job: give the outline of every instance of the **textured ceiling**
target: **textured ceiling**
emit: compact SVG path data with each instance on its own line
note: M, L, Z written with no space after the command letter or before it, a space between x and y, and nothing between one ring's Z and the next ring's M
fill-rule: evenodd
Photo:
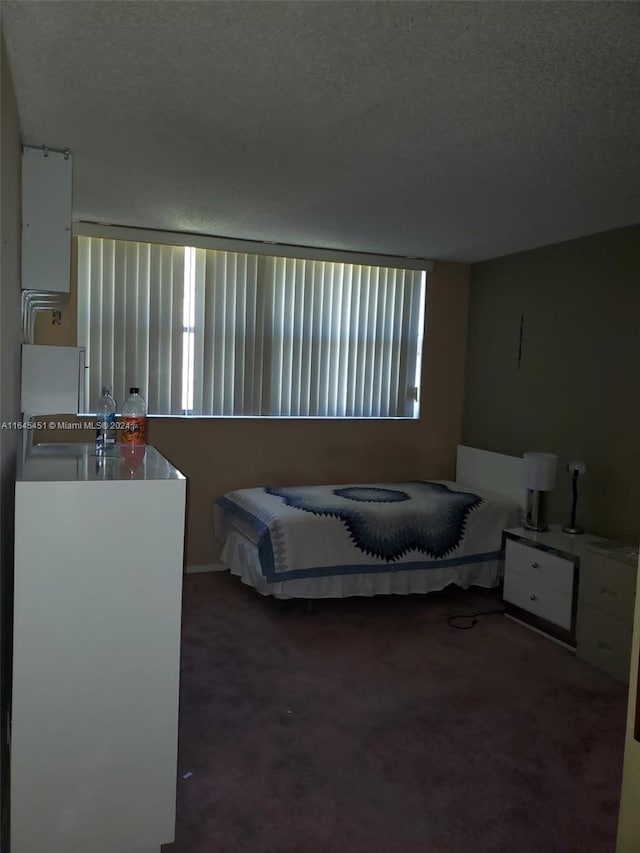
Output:
M69 148L74 156L74 218L233 237L465 261L488 258L640 221L639 161L640 115L640 4L620 2L205 2L149 0L2 0L2 18L25 144Z

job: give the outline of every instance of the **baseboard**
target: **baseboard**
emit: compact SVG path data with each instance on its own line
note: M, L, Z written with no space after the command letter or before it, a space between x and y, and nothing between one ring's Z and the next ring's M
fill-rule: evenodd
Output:
M225 571L229 569L224 564L219 562L219 563L206 564L202 565L190 565L185 568L185 573L188 574Z

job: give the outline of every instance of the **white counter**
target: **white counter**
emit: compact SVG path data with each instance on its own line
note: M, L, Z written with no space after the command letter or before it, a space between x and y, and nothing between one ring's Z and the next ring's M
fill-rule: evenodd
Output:
M17 478L19 482L50 482L104 480L174 480L185 479L183 474L166 459L152 446L144 446L137 448L132 452L130 448L123 445L118 445L106 454L96 455L95 444L77 443L51 443L35 445L22 465Z

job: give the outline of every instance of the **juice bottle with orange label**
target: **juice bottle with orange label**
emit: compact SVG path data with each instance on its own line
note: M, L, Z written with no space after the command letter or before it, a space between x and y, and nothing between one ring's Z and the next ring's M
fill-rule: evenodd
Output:
M147 431L147 427L146 404L144 399L139 393L139 388L132 386L129 390L129 396L122 407L121 420L122 424L121 433L121 441L125 447L135 448L146 445Z

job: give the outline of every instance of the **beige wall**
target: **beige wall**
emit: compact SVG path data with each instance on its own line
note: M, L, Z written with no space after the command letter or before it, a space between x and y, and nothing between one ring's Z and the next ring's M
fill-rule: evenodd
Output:
M0 104L1 146L0 169L1 191L0 278L0 422L16 421L20 418L19 374L21 334L20 277L20 203L21 146L19 121L12 80L0 31L1 75L1 100ZM6 751L4 735L10 672L10 649L13 558L14 493L16 461L21 435L17 430L0 429L0 589L1 601L0 646L2 650L2 679L0 688L2 761L2 788L5 789L8 757ZM3 826L6 831L6 799L3 798ZM0 842L3 847L7 840L5 835Z
M570 509L570 483L564 467L572 457L585 461L589 471L580 483L579 518L590 531L637 543L640 524L640 396L637 389L640 364L640 226L633 226L473 265L462 443L516 455L535 449L559 454L558 484L550 499L550 520L567 523ZM525 315L521 366L517 364L520 315Z
M469 266L437 262L428 279L421 418L417 421L188 418L152 418L150 423L148 440L189 477L188 506L187 565L205 565L218 561L219 547L213 536L212 507L214 499L232 489L269 484L319 483L426 477L451 477L454 472L456 446L459 441L461 427L469 287ZM45 312L36 331L36 343L75 344L75 331L64 311L62 327L50 327L50 312ZM34 440L92 440L91 433L36 435Z

